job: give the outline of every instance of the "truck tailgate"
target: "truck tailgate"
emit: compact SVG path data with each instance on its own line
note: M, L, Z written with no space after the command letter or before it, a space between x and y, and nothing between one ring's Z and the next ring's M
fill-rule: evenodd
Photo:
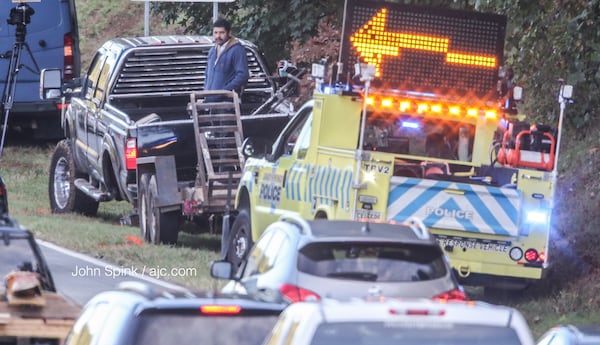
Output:
M179 173L186 171L192 179L195 174L196 165L197 161L195 136L194 132L193 121L191 119L187 120L166 121L140 125L135 132L139 152L137 157L156 156L166 156L171 155L175 156L176 164Z
M472 184L401 177L392 177L390 187L387 209L387 220L403 221L412 216L422 219L426 226L433 228L452 230L459 230L478 233L517 236L519 228L519 211L521 207L521 193L515 189Z

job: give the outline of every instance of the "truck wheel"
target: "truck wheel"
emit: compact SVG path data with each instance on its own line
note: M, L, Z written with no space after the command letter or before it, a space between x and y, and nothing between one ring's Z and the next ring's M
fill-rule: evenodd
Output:
M148 192L149 174L146 173L141 175L138 187L138 204L140 235L146 242L150 242L150 234L148 228L148 221L150 213L151 212L148 203Z
M149 233L150 242L154 244L174 244L177 242L179 227L180 215L178 211L173 211L162 213L159 207L156 206L156 201L158 197L158 191L156 177L157 176L153 175L150 178L148 185L147 202L149 212L147 219L147 229Z
M81 213L88 216L95 216L98 210L99 202L86 195L75 187L74 182L76 178L86 177L82 173L77 173L70 142L67 138L58 142L52 156L49 173L49 194L51 211L54 213L65 213L74 212Z
M235 272L238 270L243 260L245 260L252 245L252 240L250 216L249 209L243 208L239 210L231 229L230 240L227 256L227 260L232 263Z

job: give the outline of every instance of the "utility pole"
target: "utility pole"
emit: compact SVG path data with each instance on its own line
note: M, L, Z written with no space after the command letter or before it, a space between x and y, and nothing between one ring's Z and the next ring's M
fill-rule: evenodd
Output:
M144 36L149 36L150 34L149 30L150 10L150 1L175 2L213 2L213 22L217 20L218 16L218 3L230 3L236 0L130 0L133 1L145 1L144 8Z

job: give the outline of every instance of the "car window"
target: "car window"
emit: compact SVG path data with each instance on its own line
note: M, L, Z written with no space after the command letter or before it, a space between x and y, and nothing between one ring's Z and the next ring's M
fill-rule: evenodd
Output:
M279 255L288 255L291 251L291 247L288 236L282 231L279 231L274 233L266 248L265 253L263 257L263 263L260 268L260 273L263 273L271 269L275 264Z
M116 344L122 335L123 333L118 330L123 330L123 326L127 320L130 316L130 311L123 306L119 305L113 305L107 318L103 326L104 331L101 332L98 340L97 345L105 345Z
M368 281L389 282L424 281L441 278L447 274L447 267L440 249L434 246L427 245L389 243L320 242L315 242L305 246L299 251L298 270L305 273L324 277L344 279L355 279Z
M4 241L0 242L0 267L0 277L4 277L12 271L23 270L36 271L38 264L38 262L33 252L27 239L25 238L12 238L6 242Z
M508 345L517 345L521 344L517 334L512 328L481 325L467 325L447 323L442 324L409 322L405 323L393 322L349 322L345 323L328 323L322 324L317 328L310 345L383 345L392 344L415 345L435 345L439 344L450 345L486 345L490 343Z
M306 121L299 134L295 149L297 152L297 159L304 159L306 155L308 149L310 145L311 136L312 122L312 112Z
M148 314L141 317L139 329L133 345L191 344L214 345L260 345L277 321L277 315L229 316L215 316L207 317L191 314Z
M95 90L97 86L98 81L104 62L106 59L106 55L101 53L97 53L94 58L89 70L87 77L86 93L85 98L90 100L94 98L95 94Z
M244 271L242 276L245 277L250 276L256 274L260 272L259 266L261 263L262 258L265 252L269 242L274 232L270 231L263 234L252 248L245 266Z
M280 135L277 141L273 147L273 155L272 159L276 159L282 155L290 155L293 151L299 138L301 132L305 124L312 113L312 108L304 108L293 118Z

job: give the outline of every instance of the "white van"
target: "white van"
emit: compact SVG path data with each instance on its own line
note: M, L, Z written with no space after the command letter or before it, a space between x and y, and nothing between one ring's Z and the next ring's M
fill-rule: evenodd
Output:
M61 138L63 134L60 124L60 103L55 100L39 100L39 89L40 71L45 68L60 68L63 72L63 80L67 81L80 76L80 61L79 40L75 0L1 0L0 5L0 15L7 18L0 18L0 90L2 94L0 125L4 124L8 107L8 128L19 130L32 134L34 138Z

